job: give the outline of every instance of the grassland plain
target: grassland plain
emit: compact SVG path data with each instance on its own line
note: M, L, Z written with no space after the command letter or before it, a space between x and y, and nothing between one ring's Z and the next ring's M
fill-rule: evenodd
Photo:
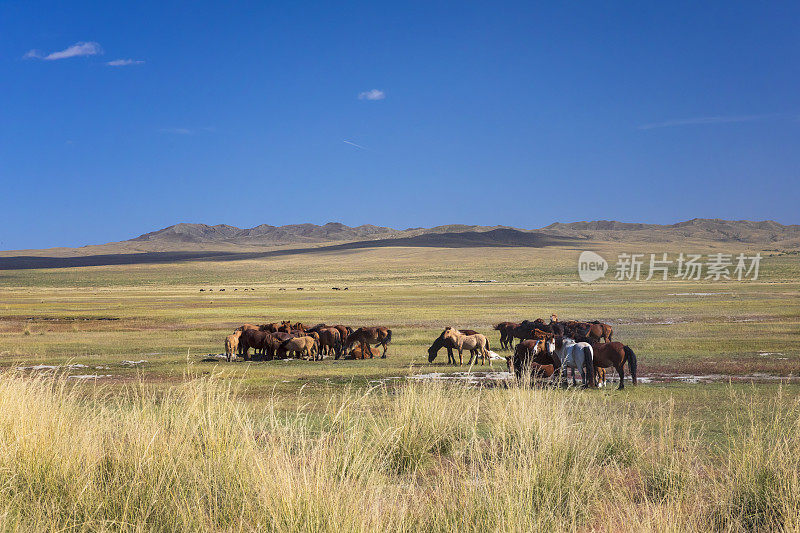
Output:
M308 253L245 261L207 261L0 272L0 363L5 368L6 394L34 395L54 385L34 379L43 371L14 369L39 365L57 366L59 395L49 409L66 409L65 427L84 401L96 402L87 427L108 428L118 409L135 418L123 433L142 423L140 409L154 398L215 397L232 409L246 409L248 424L265 424L265 411L285 431L309 438L280 452L295 453L293 479L308 495L342 488L343 480L329 486L324 468L345 468L329 449L315 448L322 440L343 438L331 429L332 408L353 417L367 409L375 426L360 433L359 450L376 444L364 435L391 427L401 435L414 431L389 414L403 412L407 374L456 371L439 359L429 366L425 349L446 324L483 330L498 349L492 324L502 320L545 317L554 311L564 318L601 319L614 325L614 336L637 350L641 373L720 374L734 379L760 374L758 381L800 375L800 256L780 253L763 258L759 281L601 281L586 285L576 281L577 248L400 248ZM347 530L422 529L526 530L537 525L563 530L616 528L615 519L621 519L625 530L750 529L781 526L794 531L799 525L786 517L797 509L797 472L765 465L799 452L797 435L787 440L781 431L797 426L797 384L719 382L710 384L650 383L618 393L610 390L584 392L462 389L436 386L420 389L426 414L437 408L453 416L487 394L491 405L522 409L553 409L595 446L636 450L635 476L656 476L655 497L634 482L620 509L595 497L585 511L574 503L600 487L558 482L549 496L566 510L539 514L543 507L508 499L540 475L510 480L512 467L543 474L544 463L513 464L493 456L452 456L452 450L486 448L485 439L515 439L492 410L480 413L479 420L445 437L448 451L415 436L392 452L425 466L390 475L369 456L370 475L349 479L352 488L374 480L385 493L380 499L352 494L314 510L313 499L279 502L286 514L265 515L266 496L258 496L238 521L229 513L187 517L189 502L172 501L163 516L65 511L69 498L58 500L39 514L19 501L28 496L39 502L48 495L27 493L14 484L22 473L5 462L4 497L5 526L89 524L86 529L185 529L256 529L256 523L278 530L326 530L345 524ZM241 323L290 319L309 323L384 324L395 331L388 358L363 361L218 362L206 356L221 352L223 336ZM671 452L668 461L679 461L654 473L642 471L650 456L674 441L663 432L690 436L692 465ZM467 479L486 480L488 508L472 501L458 523L447 498L466 502L481 495L455 491ZM634 250L620 243L591 246L610 259L620 251L677 252L677 245L650 245L656 249ZM617 472L616 477L600 476L601 484L613 484L631 464L597 462L595 455L581 467ZM274 490L242 474L236 488L207 485L216 503L223 493L255 483L260 494ZM695 492L721 489L734 478L739 485L727 488L724 510ZM341 522L345 503L370 508L364 522ZM416 501L435 494L431 521L424 520ZM693 249L704 253L740 251L725 245L695 243ZM140 456L114 474L121 484L147 454L139 448ZM312 463L320 471L320 486L313 489L296 480L309 476ZM82 479L65 470L58 473L65 492ZM368 407L349 412L353 400L372 388ZM234 455L266 452L228 443ZM580 413L581 402L598 402L590 418ZM573 468L566 456L550 457L556 468ZM299 465L312 448L326 459ZM207 393L187 390L211 374L215 385L197 385ZM757 443L744 427L750 422L765 438ZM504 505L523 505L520 516L508 517ZM167 416L146 421L151 427L174 422ZM736 459L755 464L750 471L737 471ZM525 424L556 424L536 414ZM58 464L67 446L45 458ZM31 445L13 424L5 429ZM778 480L780 494L769 493L770 480ZM472 284L468 279L496 279L498 283ZM230 398L224 383L232 383L238 392ZM399 509L385 503L400 494ZM221 462L219 468L240 468L242 464ZM249 435L239 426L228 435ZM531 454L544 448L529 441ZM102 376L97 379L74 379L67 376ZM688 511L694 507L705 510L696 516ZM189 456L175 455L176 465ZM470 465L483 464L477 475Z

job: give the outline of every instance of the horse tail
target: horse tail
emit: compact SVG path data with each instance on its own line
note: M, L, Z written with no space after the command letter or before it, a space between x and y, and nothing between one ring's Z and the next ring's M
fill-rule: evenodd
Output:
M491 350L488 337L484 337L486 338L486 342L485 346L486 350Z
M391 329L387 329L387 333L386 337L383 342L383 344L388 344L390 341L391 343L392 335L392 331Z
M625 355L628 362L629 369L631 373L633 385L637 384L637 359L635 354L629 346L625 345L624 350Z
M591 346L584 346L583 348L584 358L589 386L594 386L594 374L593 355L593 351Z
M613 329L611 326L607 326L608 331L606 332L608 333L606 339L607 342L612 342Z

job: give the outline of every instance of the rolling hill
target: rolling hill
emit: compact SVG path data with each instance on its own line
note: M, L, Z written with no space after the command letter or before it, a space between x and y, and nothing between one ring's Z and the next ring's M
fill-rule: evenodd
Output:
M605 243L659 243L714 244L729 243L736 246L764 250L800 250L800 225L782 225L773 221L732 221L717 219L694 219L667 225L605 221L554 223L543 228L530 230L501 226L450 225L428 228L410 228L402 230L374 225L349 226L333 222L322 225L304 224L277 226L263 224L252 228L239 228L234 226L182 223L144 234L126 241L72 248L6 251L0 252L0 270L161 262L201 260L232 260L324 251L331 252L371 248L408 247L462 248L469 247L533 247L566 246L577 248L601 246Z

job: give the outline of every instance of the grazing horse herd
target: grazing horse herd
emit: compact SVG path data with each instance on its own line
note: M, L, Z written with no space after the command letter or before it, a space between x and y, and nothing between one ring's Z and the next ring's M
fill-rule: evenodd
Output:
M362 327L355 329L342 325L327 326L323 323L308 327L299 322L284 321L260 325L246 324L239 327L225 339L225 353L227 361L236 360L237 356L243 356L245 360L250 360L249 350L253 348L254 356L267 360L288 358L293 356L313 360L320 360L327 355L332 355L337 359L343 356L352 359L373 358L377 353L376 347L380 346L384 349L380 357L385 358L387 349L392 337L391 329L383 327Z
M605 386L607 368L614 368L619 375L619 389L624 388L625 364L628 365L633 384L637 384L637 357L629 346L612 340L613 330L610 325L598 321L588 322L570 321L560 322L554 313L547 324L541 319L519 323L503 322L493 327L500 332L502 346L514 352L506 358L509 369L522 381L549 378L559 370L561 380L565 380L567 368L572 369L572 378L575 385L575 369L580 373L584 387ZM513 341L520 338L519 343L514 348Z
M624 388L625 363L630 371L633 384L637 383L637 357L630 347L612 339L613 330L610 325L597 321L590 322L570 321L560 322L554 313L549 322L539 319L517 323L504 321L493 327L500 332L500 348L513 351L506 359L507 368L521 381L527 383L552 377L557 373L562 382L566 379L567 369L571 369L573 386L577 384L575 374L579 373L584 387L605 386L607 368L614 368L620 377L619 388ZM238 355L249 361L251 348L255 357L266 359L297 357L316 361L332 355L337 359L366 359L378 356L378 348L382 347L381 358L385 358L388 346L392 339L392 331L385 327L360 327L356 329L342 325L329 326L323 323L308 327L299 322L284 321L260 325L244 324L225 338L225 352L227 361L236 360ZM477 331L447 327L428 349L428 362L433 362L441 348L447 348L448 364L456 364L454 350L458 352L458 364L463 366L463 353L466 349L470 354L469 365L481 358L481 366L488 359L491 367L492 352L487 337Z

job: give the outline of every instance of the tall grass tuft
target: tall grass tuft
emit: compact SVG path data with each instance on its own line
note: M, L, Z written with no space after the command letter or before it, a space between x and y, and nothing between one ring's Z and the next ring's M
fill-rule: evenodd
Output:
M731 398L742 405L741 418L729 422L729 442L712 451L676 422L670 402L648 405L658 423L645 425L643 416L624 404L593 392L525 389L492 389L419 383L369 391L343 389L322 407L302 403L292 409L275 400L258 410L240 399L234 387L216 378L191 379L162 393L137 385L121 395L75 385L62 378L33 378L9 372L0 375L0 524L4 530L144 531L553 531L600 530L629 531L722 530L735 531L798 530L800 409L777 400L769 412L759 411L744 397Z

